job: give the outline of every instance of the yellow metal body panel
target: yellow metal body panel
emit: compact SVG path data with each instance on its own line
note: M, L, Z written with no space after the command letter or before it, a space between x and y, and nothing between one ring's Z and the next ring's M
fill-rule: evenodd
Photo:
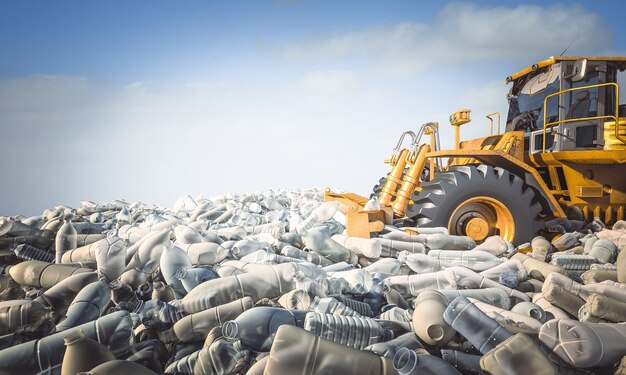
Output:
M615 125L615 121L608 121L604 122L604 150L626 150L626 143L620 141L620 137L622 139L626 138L626 118L621 117L623 118L619 118L618 124L617 128ZM616 128L617 130L617 136L616 133Z
M506 79L506 83L516 80L543 67L549 66L561 61L574 61L579 60L585 58L591 61L603 61L612 62L620 64L626 64L626 57L619 57L597 56L553 56L548 59L538 62L519 71L511 75Z

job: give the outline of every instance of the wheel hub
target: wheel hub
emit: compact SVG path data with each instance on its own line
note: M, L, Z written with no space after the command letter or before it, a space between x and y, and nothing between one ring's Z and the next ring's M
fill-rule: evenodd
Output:
M475 240L479 241L483 240L487 237L489 230L489 225L485 219L480 217L471 218L467 223L466 227L466 231L470 237L471 237Z
M448 227L451 234L462 235L469 236L477 242L483 242L488 236L499 235L504 239L508 241L513 241L515 230L513 216L506 206L502 202L490 197L476 197L463 202L453 213L450 219Z

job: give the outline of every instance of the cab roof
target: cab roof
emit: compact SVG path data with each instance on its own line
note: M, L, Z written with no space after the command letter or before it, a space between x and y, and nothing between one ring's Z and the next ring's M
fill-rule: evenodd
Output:
M553 56L548 59L538 62L515 73L506 78L505 82L508 83L516 80L543 67L549 66L562 61L575 61L584 58L588 59L590 61L604 61L616 63L621 71L622 70L626 69L626 57L622 56L615 57L603 56Z

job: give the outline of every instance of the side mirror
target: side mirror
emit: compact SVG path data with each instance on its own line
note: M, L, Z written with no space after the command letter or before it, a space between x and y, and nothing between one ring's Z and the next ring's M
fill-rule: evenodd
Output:
M583 58L578 60L574 63L573 70L572 74L568 77L566 78L571 78L572 83L573 82L578 82L584 79L586 75L587 72L588 60L587 58Z

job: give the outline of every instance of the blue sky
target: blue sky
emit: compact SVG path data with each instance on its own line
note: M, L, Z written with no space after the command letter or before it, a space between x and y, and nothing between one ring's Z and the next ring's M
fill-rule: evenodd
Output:
M167 1L2 1L0 9L0 165L6 176L0 188L0 214L35 214L60 203L76 207L81 199L104 201L118 198L172 204L178 195L211 195L286 187L337 187L366 195L371 187L388 170L384 163L401 132L427 121L440 121L445 144L453 134L445 122L449 113L463 107L472 108L475 121L461 131L467 137L485 135L487 125L482 116L495 110L506 111L504 76L533 63L559 53L575 39L567 54L626 55L626 34L620 22L626 7L620 0L573 3L475 1L471 2L361 1L324 2L294 1L171 2Z

